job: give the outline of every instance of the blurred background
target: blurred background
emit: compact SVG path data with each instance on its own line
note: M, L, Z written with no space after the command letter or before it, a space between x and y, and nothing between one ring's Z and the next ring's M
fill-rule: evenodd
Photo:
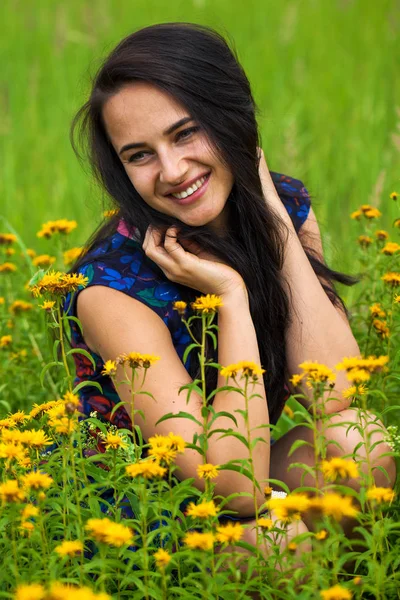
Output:
M108 202L79 164L70 147L69 128L74 114L87 98L91 78L107 53L126 35L141 27L159 22L188 21L212 26L231 41L250 80L259 111L259 121L264 150L270 169L301 179L310 190L323 237L326 258L330 265L354 273L354 249L361 225L350 220L349 214L364 203L371 203L383 212L378 225L385 230L399 214L389 194L400 190L399 171L400 141L400 2L396 0L188 0L24 0L2 0L0 11L0 38L1 58L0 91L2 155L0 163L0 230L8 230L8 224L19 234L25 244L39 252L48 252L47 242L35 236L44 221L62 218L77 219L78 227L71 235L70 246L82 245L100 221Z

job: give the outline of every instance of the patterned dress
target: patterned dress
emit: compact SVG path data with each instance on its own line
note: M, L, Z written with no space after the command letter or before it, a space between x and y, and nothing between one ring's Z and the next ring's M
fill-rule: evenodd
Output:
M87 286L100 285L118 290L143 303L157 313L169 329L176 352L183 362L184 351L190 342L190 338L178 312L173 309L173 302L181 299L179 288L156 270L152 261L147 258L138 239L136 230L129 231L121 218L116 232L87 254L84 263L77 271L89 279ZM109 422L118 427L130 429L130 418L126 410L121 406L112 416L113 407L121 401L110 378L102 373L104 363L101 357L90 350L86 344L79 327L71 319L71 347L85 349L94 358L95 370L89 359L82 354L73 354L76 368L75 385L83 381L100 383L102 394L93 386L85 387L79 391L80 401L80 412L88 417L95 410L99 418ZM310 197L302 182L281 174L271 172L273 182L297 232L306 220L310 209ZM71 300L70 295L66 298L64 309L70 315L76 317L76 300L80 289ZM190 354L184 366L189 369Z

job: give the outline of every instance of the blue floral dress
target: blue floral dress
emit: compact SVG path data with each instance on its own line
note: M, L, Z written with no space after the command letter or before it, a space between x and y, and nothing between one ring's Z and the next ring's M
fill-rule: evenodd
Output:
M97 285L108 287L118 290L143 303L157 313L169 329L174 346L183 363L184 350L190 342L190 338L178 312L173 309L173 303L181 299L179 288L156 270L152 261L147 258L138 239L137 230L128 231L124 221L120 220L117 231L85 256L85 262L77 271L89 279L86 287ZM88 417L95 410L99 418L111 423L119 428L130 428L130 417L122 406L112 415L113 408L120 400L111 379L102 373L104 363L101 357L90 350L86 344L80 329L75 322L71 321L71 347L85 349L92 357L96 368L84 354L73 354L76 368L75 385L83 381L100 383L102 394L94 386L87 386L79 391L80 401L80 412ZM310 196L302 182L282 174L270 172L276 188L297 232L306 220L310 209ZM71 301L70 295L66 298L64 309L70 315L76 317L76 301L79 289ZM184 366L189 369L190 354Z

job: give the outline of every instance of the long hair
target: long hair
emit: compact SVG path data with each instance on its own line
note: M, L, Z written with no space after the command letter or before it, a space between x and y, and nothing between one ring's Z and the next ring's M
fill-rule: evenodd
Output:
M173 225L179 226L181 239L194 239L204 248L222 259L241 275L247 287L252 318L254 322L262 365L266 371L264 378L271 423L276 422L283 408L286 360L285 355L285 333L289 324L290 300L283 289L282 270L287 229L279 217L269 209L263 195L258 169L257 148L260 142L256 118L256 108L248 80L235 55L222 36L208 27L186 23L169 23L147 27L127 36L107 57L95 77L89 99L76 115L71 127L71 142L78 157L82 159L80 148L84 148L96 178L113 201L119 213L94 234L88 244L89 251L116 229L117 219L123 218L128 226L138 228L142 241L150 223L165 229ZM105 102L124 87L136 81L148 82L170 95L185 108L206 134L217 155L234 175L234 185L227 201L229 206L229 233L224 237L218 236L206 225L192 228L173 217L160 213L145 203L130 181L107 135L102 113ZM347 284L352 283L351 278L331 270L308 251L310 261L333 303L343 305L333 286L334 279ZM217 370L209 368L207 372L207 390L216 389ZM200 294L194 290L180 285L183 299L190 301ZM189 374L195 379L199 374L199 360L193 354ZM85 261L84 255L70 270L77 270ZM212 357L212 350L209 346L208 353Z

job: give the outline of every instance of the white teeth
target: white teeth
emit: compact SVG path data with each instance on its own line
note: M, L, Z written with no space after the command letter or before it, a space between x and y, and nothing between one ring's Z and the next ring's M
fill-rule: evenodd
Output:
M183 192L171 194L174 197L178 199L182 199L187 197L191 195L201 187L201 186L205 181L207 177L205 176L198 180L184 191Z

